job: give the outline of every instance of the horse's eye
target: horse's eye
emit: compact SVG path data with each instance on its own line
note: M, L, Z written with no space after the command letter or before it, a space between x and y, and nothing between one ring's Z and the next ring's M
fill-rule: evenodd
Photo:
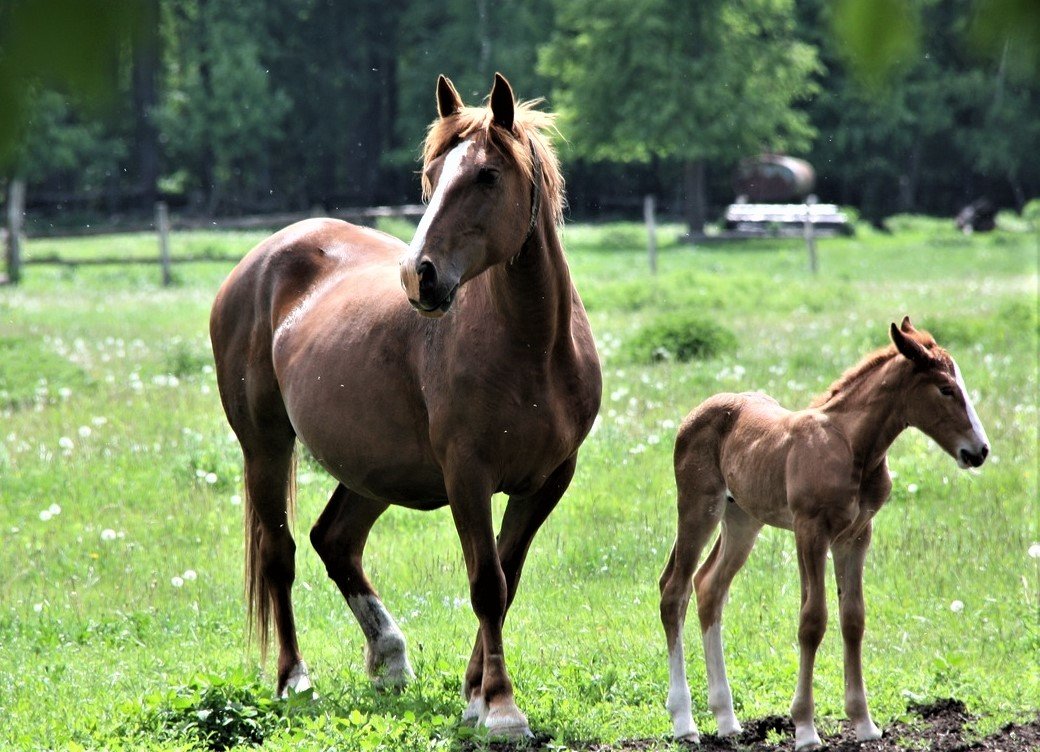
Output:
M499 176L499 172L494 169L485 167L479 170L477 176L477 183L485 185L494 185L498 180Z
M940 393L944 396L950 397L954 396L955 392L953 388L949 386L940 387Z

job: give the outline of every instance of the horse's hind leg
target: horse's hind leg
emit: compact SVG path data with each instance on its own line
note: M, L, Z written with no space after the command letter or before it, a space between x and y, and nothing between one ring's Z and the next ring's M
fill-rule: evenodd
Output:
M575 455L560 466L534 495L526 497L510 497L503 516L497 543L502 568L506 583L506 613L515 598L527 553L535 535L559 501L573 477L576 461ZM482 688L484 663L483 632L478 628L475 644L465 673L462 691L463 699L468 703L462 717L464 723L480 724L485 721L488 709L485 703Z
M290 689L298 692L311 688L309 676L298 646L291 596L291 590L295 577L295 544L289 528L293 467L293 437L291 432L278 442L273 440L278 431L266 431L262 447L252 446L248 440L242 443L245 462L247 561L247 588L252 619L260 640L261 648L265 652L270 622L273 621L279 645L277 692L284 697Z
M721 616L733 578L746 561L754 545L762 525L746 513L732 501L727 501L723 524L723 530L708 558L694 577L708 680L709 707L715 716L720 737L739 733L742 729L735 715L731 690L726 673L721 632Z
M377 519L387 508L389 504L364 498L339 485L310 534L311 541L325 564L329 577L336 583L361 627L366 639L366 670L378 688L399 688L415 677L408 661L404 636L366 576L362 564L363 553L369 532Z
M704 546L715 530L722 515L724 506L724 487L717 471L692 471L680 460L675 468L678 488L678 522L676 539L659 582L661 596L660 614L665 633L669 656L669 690L666 705L672 719L674 737L699 742L699 732L692 716L692 705L686 671L683 637L683 630L692 589L692 578Z

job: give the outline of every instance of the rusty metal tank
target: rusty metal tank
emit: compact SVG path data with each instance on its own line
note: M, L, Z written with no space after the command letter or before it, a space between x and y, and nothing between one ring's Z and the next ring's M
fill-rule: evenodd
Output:
M813 190L815 183L815 173L811 165L804 160L782 155L765 154L742 161L735 174L733 184L735 195L749 203L801 203Z

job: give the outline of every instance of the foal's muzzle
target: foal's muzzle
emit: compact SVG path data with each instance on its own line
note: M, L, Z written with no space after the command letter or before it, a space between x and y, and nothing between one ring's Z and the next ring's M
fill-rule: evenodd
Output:
M411 258L404 258L400 266L401 282L411 305L423 315L436 318L447 312L453 303L459 287L458 281L450 279L439 273L433 262L427 258L421 258L417 263Z
M963 467L969 467L976 468L981 466L984 462L989 453L989 445L983 444L975 451L964 448L959 449L959 458Z

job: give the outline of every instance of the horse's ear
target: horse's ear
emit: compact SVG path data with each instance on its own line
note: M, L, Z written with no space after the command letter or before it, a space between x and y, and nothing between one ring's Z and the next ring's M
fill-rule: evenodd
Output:
M502 74L496 72L493 86L490 95L490 104L493 116L493 123L511 132L514 123L515 105L514 95L511 86Z
M901 331L908 334L916 331L911 321L909 316L907 314L902 320L900 327Z
M439 75L437 85L437 100L439 117L443 118L457 114L463 109L463 103L461 98L450 79L443 75Z
M899 327L893 322L890 328L890 336L897 349L902 355L918 365L926 365L931 361L931 357L925 347L919 343L915 338L910 337ZM904 324L908 322L905 318Z

